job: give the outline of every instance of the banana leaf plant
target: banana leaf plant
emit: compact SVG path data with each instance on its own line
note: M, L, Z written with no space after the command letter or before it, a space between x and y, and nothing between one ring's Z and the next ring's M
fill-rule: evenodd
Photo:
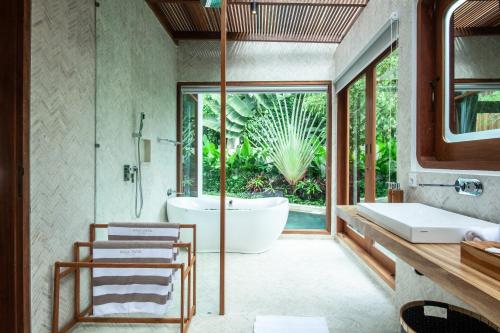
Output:
M250 94L228 94L226 100L226 138L240 138L242 135L248 120L255 114L256 108L256 101ZM220 132L220 94L205 95L203 103L206 108L203 118L203 125L215 131Z

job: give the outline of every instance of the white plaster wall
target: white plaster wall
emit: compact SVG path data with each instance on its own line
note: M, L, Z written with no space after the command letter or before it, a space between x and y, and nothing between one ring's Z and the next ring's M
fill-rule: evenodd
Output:
M145 2L141 0L101 0L97 15L97 94L96 141L101 146L97 149L96 164L96 220L101 223L136 220L134 209L135 199L135 183L123 182L123 168L124 164L137 165L136 150L136 141L131 134L138 131L140 111L147 115L144 123L143 138L151 140L152 159L150 163L142 163L144 203L142 215L138 220L145 221L165 221L164 207L167 189L175 189L176 149L172 144L156 142L157 137L175 139L176 135L176 105L177 47L165 32L163 28Z
M496 79L500 78L500 60L499 56L500 52L500 38L496 35L494 36L472 36L455 38L455 76L458 78L467 78Z
M477 172L460 172L460 175L477 177L483 181L485 186L485 192L480 198L474 198L457 195L453 190L446 188L436 188L414 189L408 187L408 174L413 171L418 173L418 181L425 183L451 183L459 176L459 172L432 170L424 170L417 165L415 155L415 115L416 103L415 98L416 90L415 86L416 50L416 8L417 0L376 0L369 3L342 43L338 47L335 54L335 71L337 76L370 40L389 18L392 12L398 12L400 21L399 62L399 80L398 93L399 101L397 117L398 121L397 135L398 141L398 179L406 193L406 200L412 202L423 202L430 205L493 221L499 223L500 209L498 202L500 195L500 177L492 175L477 175ZM405 301L422 298L449 302L460 305L464 305L446 291L435 284L414 274L408 265L398 261L396 276L396 299L399 306Z
M334 75L333 55L337 44L304 43L236 42L228 42L226 76L228 81L280 81L321 80L332 80ZM218 41L181 41L179 45L178 68L178 80L182 82L207 82L220 80L220 47Z
M35 333L51 332L52 299L54 262L72 260L72 243L77 240L88 240L88 225L93 222L94 210L94 90L95 86L94 63L95 56L94 21L94 0L32 0L31 51L31 120L30 156L31 206L30 220L31 248L31 331ZM62 283L61 298L61 321L68 320L72 314L72 277Z

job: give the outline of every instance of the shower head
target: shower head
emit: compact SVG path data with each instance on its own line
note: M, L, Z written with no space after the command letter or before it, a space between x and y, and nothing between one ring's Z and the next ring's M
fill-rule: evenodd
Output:
M144 124L145 117L145 113L143 112L141 112L140 115L140 121L139 132L139 136L142 136L142 132Z
M146 113L142 112L140 114L140 121L139 128L138 132L134 132L132 136L135 138L141 138L142 136L142 132L144 124L145 114Z

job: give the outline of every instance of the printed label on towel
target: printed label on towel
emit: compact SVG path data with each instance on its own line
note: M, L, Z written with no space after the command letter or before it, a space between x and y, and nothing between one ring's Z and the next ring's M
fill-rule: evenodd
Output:
M424 306L424 315L427 316L432 316L442 318L447 318L447 309L431 306Z
M132 234L133 233L140 234L152 234L153 232L153 230L152 229L140 228L135 228L131 229Z
M94 249L94 259L99 259L103 258L114 259L139 258L173 258L173 249L143 249L137 248L139 249Z

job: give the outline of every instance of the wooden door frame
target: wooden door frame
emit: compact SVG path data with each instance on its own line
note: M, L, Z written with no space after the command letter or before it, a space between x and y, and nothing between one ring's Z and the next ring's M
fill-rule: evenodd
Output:
M324 81L321 80L317 81L229 81L226 83L228 87L249 86L249 87L268 86L285 86L289 87L296 86L325 86L327 90L327 153L326 180L327 184L326 189L326 222L325 229L308 229L286 230L282 234L317 234L324 235L331 234L332 221L332 162L333 158L332 149L333 146L332 141L333 116L332 112L333 92L333 86L332 81ZM198 86L202 87L204 86L209 87L218 86L219 82L178 82L177 87L177 141L181 143L182 125L182 88L186 86L194 87ZM177 145L177 176L177 192L181 192L182 166L182 145Z
M4 320L0 321L0 332L26 333L30 331L30 268L29 247L30 243L29 226L29 122L30 62L30 0L3 0L0 4L0 44L2 48L0 55L0 108L2 112L2 120L0 124L0 221L0 271L4 273L0 275L0 312Z

